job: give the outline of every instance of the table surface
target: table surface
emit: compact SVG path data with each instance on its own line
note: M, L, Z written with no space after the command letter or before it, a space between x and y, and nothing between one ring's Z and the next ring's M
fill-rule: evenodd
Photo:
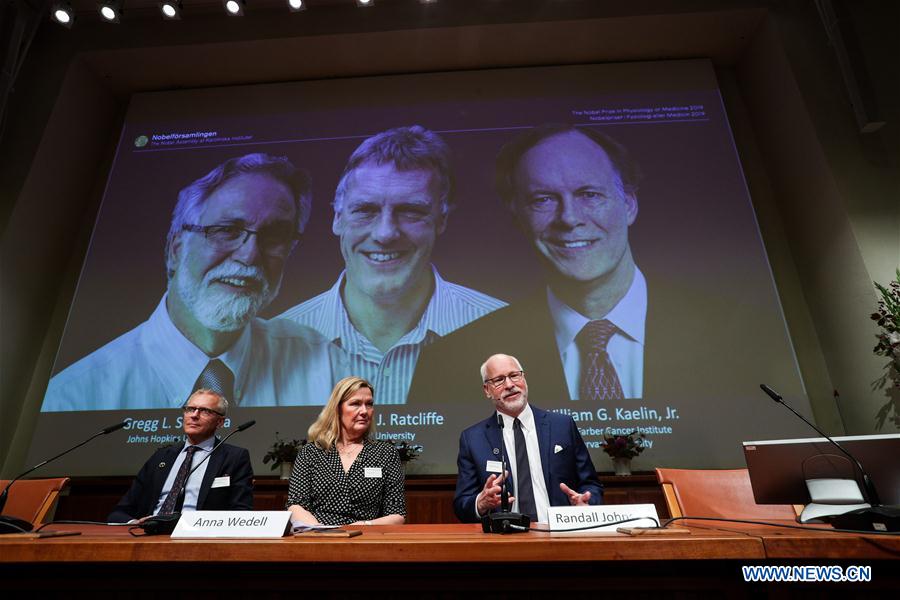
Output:
M837 533L815 528L801 530L755 525L693 523L679 534L630 536L617 533L555 533L540 531L508 535L485 535L478 524L442 524L362 527L363 535L351 538L291 536L279 539L258 539L172 540L168 536L134 537L128 533L128 528L81 525L51 525L44 529L78 531L81 535L36 539L0 536L0 563L131 562L205 562L211 560L230 562L277 562L314 561L320 563L426 562L473 563L512 562L653 561L716 559L722 560L785 559L810 558L897 560L900 556L900 537Z

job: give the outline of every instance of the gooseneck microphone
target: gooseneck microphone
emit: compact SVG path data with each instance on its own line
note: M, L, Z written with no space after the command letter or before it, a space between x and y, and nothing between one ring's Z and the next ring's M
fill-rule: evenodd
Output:
M868 501L873 506L880 506L880 500L874 485L871 479L859 461L838 443L790 406L784 402L782 397L765 384L760 384L760 388L776 402L784 406L841 451L845 455L856 465L863 478L863 484Z
M500 440L502 472L501 495L501 508L499 512L489 513L482 517L483 533L512 533L529 531L530 516L509 511L509 493L507 485L507 462L505 450L505 442L503 437L504 423L502 415L497 412L497 424L500 431Z
M2 516L2 512L7 500L9 491L14 483L26 475L51 462L86 444L97 437L114 432L127 426L129 422L127 420L104 428L78 444L30 468L17 476L9 482L0 495L0 534L13 533L24 533L32 530L33 526L30 522L20 519L14 517Z
M847 529L885 531L900 531L900 508L882 505L873 481L861 464L851 453L785 402L781 396L765 384L760 384L760 389L777 403L785 407L842 452L846 456L855 464L862 477L864 490L871 508L863 508L832 517L831 522L836 528Z
M509 496L507 470L507 464L505 449L505 443L503 435L503 431L505 426L502 415L497 412L497 422L501 435L501 459L502 469L501 473L502 477L501 490L501 513L508 513L510 509L509 504Z
M145 535L150 535L171 534L174 530L181 515L180 511L165 515L157 515L149 518L135 528L143 529ZM179 507L183 504L187 484L194 472L207 460L211 457L213 453L225 443L230 437L255 425L256 420L251 420L240 425L222 439L216 443L212 449L202 460L192 467L178 492L178 499L175 505Z

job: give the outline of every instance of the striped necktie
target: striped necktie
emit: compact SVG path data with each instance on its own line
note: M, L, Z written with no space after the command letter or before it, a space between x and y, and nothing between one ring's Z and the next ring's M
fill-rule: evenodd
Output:
M581 400L605 401L623 399L624 395L618 376L610 360L607 350L607 346L611 338L619 329L611 322L605 319L589 321L575 338L581 355L581 378L579 388L579 396Z

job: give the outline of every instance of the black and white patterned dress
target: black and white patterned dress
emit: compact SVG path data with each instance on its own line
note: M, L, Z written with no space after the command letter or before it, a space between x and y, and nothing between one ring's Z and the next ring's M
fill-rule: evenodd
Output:
M337 449L333 446L326 451L311 443L302 447L294 464L290 479L287 506L299 505L314 515L320 523L330 525L343 525L358 521L370 520L393 514L406 515L404 487L404 473L398 453L391 443L365 440L364 445L349 471L345 473Z

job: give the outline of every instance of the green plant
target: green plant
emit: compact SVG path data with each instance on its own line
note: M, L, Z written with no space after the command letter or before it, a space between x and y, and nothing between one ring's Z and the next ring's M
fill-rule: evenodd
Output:
M300 449L307 443L306 439L299 440L295 439L289 441L281 439L276 431L276 440L263 459L264 464L273 462L271 469L276 471L282 463L291 464L295 461Z
M405 463L416 460L424 448L420 445L412 445L405 441L400 441L392 440L392 443L397 451L401 461Z
M873 383L873 390L884 389L889 401L876 414L877 426L880 430L889 419L896 427L900 427L900 267L896 272L896 278L886 286L873 282L880 295L877 311L870 316L881 329L876 335L877 343L873 350L877 356L888 358L888 362L885 366L885 373Z
M645 434L639 433L636 429L625 435L605 436L602 445L603 451L613 458L633 458L639 455L645 450L644 442Z

